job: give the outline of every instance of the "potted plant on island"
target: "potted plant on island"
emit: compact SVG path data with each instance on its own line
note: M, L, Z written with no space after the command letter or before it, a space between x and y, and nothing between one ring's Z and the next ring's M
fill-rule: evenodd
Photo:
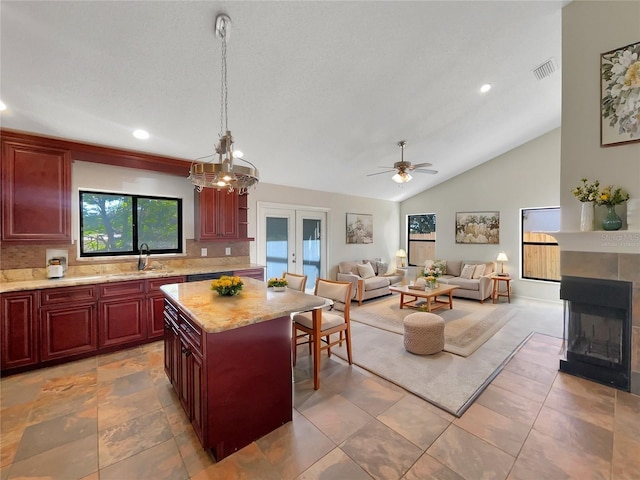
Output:
M273 291L284 291L285 288L288 284L287 280L283 278L272 278L268 280L267 285L269 288L273 288Z
M220 296L235 296L242 290L243 286L243 282L240 277L234 276L222 276L218 279L214 279L211 284L211 289L216 291Z

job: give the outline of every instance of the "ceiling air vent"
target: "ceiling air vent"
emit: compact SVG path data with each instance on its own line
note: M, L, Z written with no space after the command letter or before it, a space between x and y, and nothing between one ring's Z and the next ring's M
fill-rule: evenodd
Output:
M533 69L533 73L537 80L541 80L548 77L552 75L552 73L556 71L556 66L553 57L540 65Z

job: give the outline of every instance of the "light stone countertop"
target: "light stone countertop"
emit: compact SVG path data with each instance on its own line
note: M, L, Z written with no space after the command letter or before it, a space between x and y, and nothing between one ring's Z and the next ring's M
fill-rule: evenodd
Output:
M178 276L183 276L202 273L209 273L244 270L256 268L265 268L261 265L253 264L231 264L229 265L224 265L189 267L181 267L165 269L138 271L109 273L92 275L69 275L61 278L47 279L37 279L14 281L4 281L0 282L0 293L63 287L116 282L122 281L137 280Z
M249 278L244 278L244 287L238 295L229 297L221 296L211 289L211 281L207 280L195 282L176 284L171 284L160 287L170 301L179 307L207 333L216 333L266 321L285 316L294 312L307 311L327 305L327 299L289 289L279 292L267 287L265 282Z

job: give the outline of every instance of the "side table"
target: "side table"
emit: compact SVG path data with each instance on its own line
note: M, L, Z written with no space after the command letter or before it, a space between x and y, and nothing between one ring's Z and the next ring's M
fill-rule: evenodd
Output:
M505 276L499 276L495 275L491 277L493 281L492 300L494 304L498 301L499 297L503 296L508 298L508 303L510 303L510 285L511 277ZM501 281L506 283L506 291L499 291L499 286Z

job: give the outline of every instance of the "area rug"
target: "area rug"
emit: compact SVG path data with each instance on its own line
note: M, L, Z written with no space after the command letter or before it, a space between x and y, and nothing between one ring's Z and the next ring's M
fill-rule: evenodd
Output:
M516 310L505 304L496 305L487 303L481 304L477 301L454 299L452 309L441 309L434 312L445 320L445 351L466 357L470 355L475 351L505 325L515 314ZM413 309L399 309L399 295L394 295L390 297L360 306L354 306L351 310L351 320L398 334L403 334L403 319L408 315L417 311Z
M404 349L403 338L401 334L355 321L351 323L353 360L356 365L405 389L455 416L461 416L507 363L534 331L561 338L563 329L563 308L561 303L536 302L525 300L518 300L509 304L494 305L511 311L510 319L469 357L464 357L443 351L437 354L424 356L411 354ZM345 346L332 348L332 353L346 360ZM364 306L352 310L359 318ZM399 302L399 296L395 295L385 300ZM492 304L478 305L479 308L495 306ZM454 298L454 313L458 305L458 300ZM460 301L460 313L464 302ZM365 307L374 306L373 301Z

